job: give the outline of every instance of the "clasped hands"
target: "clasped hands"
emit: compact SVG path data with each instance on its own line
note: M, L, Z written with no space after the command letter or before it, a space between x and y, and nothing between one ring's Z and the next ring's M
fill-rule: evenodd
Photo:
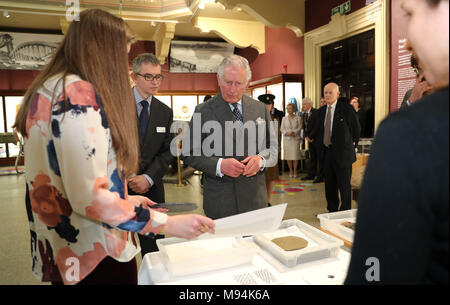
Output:
M236 178L241 175L248 177L255 176L261 168L263 161L262 157L255 155L257 156L249 156L240 162L233 158L227 158L222 160L221 167L220 169L223 174L231 177Z
M286 131L285 136L293 137L297 134L295 132L291 131L292 132L287 132Z
M128 179L128 186L136 193L142 194L148 192L150 188L150 184L146 177L143 175L137 175L133 177Z

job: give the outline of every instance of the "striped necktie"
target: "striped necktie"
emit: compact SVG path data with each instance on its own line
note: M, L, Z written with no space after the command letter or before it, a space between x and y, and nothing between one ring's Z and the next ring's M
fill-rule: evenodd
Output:
M238 121L243 122L243 117L238 107L238 103L235 103L231 105L234 107L233 112L234 115L237 122Z

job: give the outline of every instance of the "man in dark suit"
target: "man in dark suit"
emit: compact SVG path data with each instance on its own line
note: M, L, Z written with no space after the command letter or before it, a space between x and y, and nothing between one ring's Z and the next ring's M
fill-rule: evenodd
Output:
M270 113L275 117L281 122L282 118L286 115L285 114L283 111L279 110L278 109L274 107L274 102L272 99L271 103L272 107L271 105Z
M216 219L267 207L267 195L264 168L276 165L278 153L278 143L276 133L271 123L271 116L264 104L244 94L251 78L251 71L247 59L237 55L230 55L223 60L219 67L217 76L220 92L209 100L197 106L189 125L189 131L183 140L182 152L185 163L194 168L204 172L204 181L203 208L206 216Z
M327 202L327 208L329 212L351 209L351 187L352 163L356 161L356 157L355 148L359 140L360 130L360 126L356 114L351 105L343 102L338 102L338 98L340 94L338 85L334 83L329 83L324 88L324 95L327 105L320 108L318 114L318 139L319 143L323 143L324 155L324 168L325 190ZM339 192L342 203L339 208Z
M307 171L307 176L303 177L302 180L312 180L316 177L313 183L318 183L323 182L323 165L320 159L322 155L322 143L318 143L321 145L317 145L317 141L315 141L316 136L315 135L317 128L317 119L314 118L317 116L317 109L313 108L311 100L308 98L304 98L303 100L302 111L303 109L302 117L305 139L305 145L308 141L309 157L309 165Z
M132 78L136 85L133 89L134 96L136 103L138 118L140 142L140 162L139 171L137 175L129 179L129 193L135 195L143 195L155 202L165 202L164 186L162 179L167 170L172 157L170 150L170 144L172 137L170 131L170 127L173 121L173 111L154 96L157 92L163 78L160 63L154 55L149 53L144 53L135 58L133 62L133 69ZM138 235L141 246L141 252L142 256L149 252L158 251L155 239L149 238L144 236ZM163 235L157 235L156 239L165 237Z

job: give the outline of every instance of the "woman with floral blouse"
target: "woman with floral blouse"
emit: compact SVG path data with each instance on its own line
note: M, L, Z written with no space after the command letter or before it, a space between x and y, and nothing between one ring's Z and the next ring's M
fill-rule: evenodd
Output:
M134 237L134 232L152 237L164 230L165 234L185 238L193 238L205 232L214 232L214 221L198 214L170 216L150 208L155 203L142 196L128 196L126 177L137 169L139 144L137 134L136 110L128 78L128 51L134 38L129 28L123 20L101 10L92 9L81 12L79 21L72 22L61 44L51 61L35 80L25 95L23 104L16 118L15 127L24 137L26 176L26 205L30 227L32 264L33 273L42 281L50 281L54 284L122 283L137 284L137 270L135 256L141 251Z

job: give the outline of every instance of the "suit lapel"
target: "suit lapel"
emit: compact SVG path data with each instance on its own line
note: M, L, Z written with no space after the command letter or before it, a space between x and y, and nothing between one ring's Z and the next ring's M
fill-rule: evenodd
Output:
M211 106L215 109L214 113L217 119L221 124L223 126L225 126L225 122L228 121L234 121L234 116L229 105L230 104L225 101L224 101L220 93L219 93L216 100L215 101Z
M337 124L340 117L341 117L340 113L341 109L340 105L337 101L334 113L332 128L333 131L336 130L335 128ZM333 132L332 135L333 137Z
M242 106L243 118L244 124L248 121L256 121L256 117L255 116L256 112L253 106L253 104L251 100L246 96L244 95L242 98Z
M320 112L320 117L319 124L320 122L319 126L321 131L321 136L323 136L324 130L325 119L326 115L327 107L320 108L323 110L319 110Z

